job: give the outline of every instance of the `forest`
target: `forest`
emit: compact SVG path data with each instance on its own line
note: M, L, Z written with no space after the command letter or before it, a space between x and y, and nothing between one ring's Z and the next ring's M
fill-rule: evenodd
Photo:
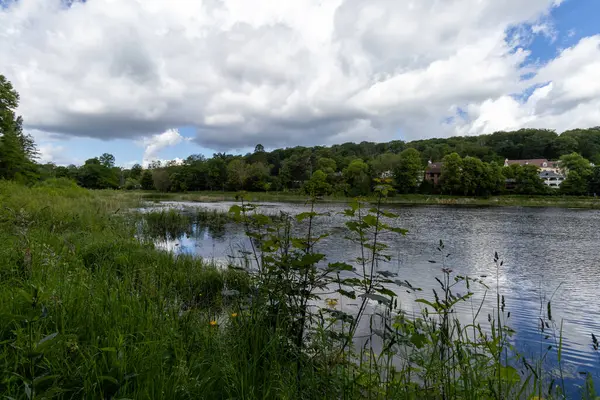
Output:
M113 155L106 153L87 160L83 165L58 166L51 163L41 164L36 162L37 150L32 137L23 131L23 119L15 114L20 97L5 77L0 74L0 132L0 178L31 182L52 178L67 178L75 181L80 186L93 189L157 190L163 192L211 191L294 192L320 195L354 196L371 194L376 178L388 178L398 193L437 193L474 196L484 196L506 193L506 179L515 181L514 192L524 194L545 194L592 195L600 192L600 168L593 164L600 164L600 127L570 130L560 134L550 129L527 129L476 136L425 139L407 142L399 140L383 143L364 142L339 144L331 146L291 147L266 151L263 145L257 144L253 152L243 155L216 153L210 158L195 154L188 156L182 163L155 161L144 167L138 163L130 168L119 167ZM559 190L550 190L538 180L536 167L504 166L504 159L536 159L561 160L561 167L570 173ZM442 162L444 166L439 186L434 186L422 178L429 161Z

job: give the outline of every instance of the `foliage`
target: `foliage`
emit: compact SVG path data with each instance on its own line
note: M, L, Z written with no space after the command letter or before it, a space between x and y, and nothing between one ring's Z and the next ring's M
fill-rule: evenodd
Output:
M105 160L102 163L99 158L91 158L93 159L88 159L82 167L77 170L77 181L80 186L92 189L115 189L119 187L118 169L110 167L111 164Z
M440 179L442 192L449 194L457 194L464 190L461 178L462 165L463 161L461 157L457 153L453 153L446 156L442 159L443 164Z
M382 206L391 189L388 181L376 182L373 189L379 199L372 205L357 199L343 212L346 237L354 242L361 256L347 262L329 260L317 250L329 233L318 228L317 219L326 216L313 209L297 215L265 215L244 200L231 208L231 216L204 211L188 214L173 210L132 213L119 211L138 206L121 192L86 191L65 178L51 178L30 188L0 180L0 308L0 390L7 398L277 398L300 399L343 398L347 399L532 398L561 398L565 386L562 380L551 381L548 370L512 351L510 317L498 284L493 292L497 305L486 326L476 316L466 326L456 317L455 309L471 299L477 287L488 290L479 279L456 275L446 263L448 259L443 243L439 243L439 285L430 297L385 267L395 250L386 247L386 238L407 232L396 224L397 216ZM232 218L242 225L253 245L245 264L219 268L188 256L156 250L149 237L186 235L196 223L227 224ZM547 315L541 316L540 348L560 352L562 340L549 303ZM423 312L408 315L398 305L398 292L406 290L414 295ZM358 326L367 326L364 345L354 346ZM496 254L497 277L503 265ZM357 304L352 313L348 304Z
M158 191L167 192L170 190L172 183L169 174L164 170L157 170L152 172L152 177L154 186Z
M594 166L590 175L589 182L589 187L588 192L593 195L596 196L600 193L600 166Z
M424 170L422 160L420 154L416 149L408 148L400 153L398 157L398 161L394 168L392 169L395 182L395 186L400 193L415 193L423 179Z
M146 170L141 174L140 184L143 190L150 190L154 189L154 182L152 172L148 170Z
M367 195L370 191L369 167L365 162L360 159L354 159L343 172L343 175L350 187L348 195L352 196Z
M309 196L323 196L331 193L332 187L327 181L327 175L322 170L316 170L313 174L309 180L304 183L303 188L303 192Z
M242 159L236 159L231 161L227 167L228 184L232 189L237 190L244 190L247 181L249 176L249 170L247 164Z
M588 189L590 189L590 183L589 181L592 176L593 169L589 161L576 153L572 153L567 155L563 155L560 159L560 166L564 173L567 177L560 187L561 192L571 195L584 195L588 193Z
M516 168L516 192L523 194L543 194L548 192L548 189L539 178L539 167L532 165L524 165Z
M13 89L12 85L4 76L0 74L0 178L11 179L16 179L24 182L34 180L36 176L34 164L34 160L37 154L37 150L31 136L24 134L22 128L22 121L21 117L16 116L15 112L18 107L19 101L19 94Z

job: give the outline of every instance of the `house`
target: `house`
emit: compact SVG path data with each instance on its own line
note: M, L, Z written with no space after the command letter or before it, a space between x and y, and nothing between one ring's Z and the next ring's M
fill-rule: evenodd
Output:
M385 171L380 174L380 178L383 179L389 179L393 178L394 175L392 170L388 170L386 171Z
M558 189L562 183L565 179L565 177L561 174L559 174L553 171L541 171L539 177L543 180L544 184L551 188L556 189Z
M552 171L560 175L560 170L559 161L550 161L546 159L533 159L513 160L505 159L504 166L507 167L511 165L515 164L523 166L528 165L534 165L542 171Z
M539 177L547 186L554 189L559 188L562 183L565 179L565 177L562 172L558 161L550 161L546 159L536 159L514 160L506 159L504 165L506 167L514 164L523 166L528 165L534 165L540 169ZM508 189L508 182L507 187Z
M433 163L430 159L426 168L425 171L424 179L427 181L431 182L434 186L438 185L440 178L442 170L442 165L444 165L440 162Z

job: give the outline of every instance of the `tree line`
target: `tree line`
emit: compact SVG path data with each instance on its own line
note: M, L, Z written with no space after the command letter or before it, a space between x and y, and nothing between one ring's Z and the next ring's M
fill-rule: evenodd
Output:
M4 76L0 75L0 178L20 180L26 182L52 177L73 179L81 186L94 189L140 189L176 192L187 191L299 191L321 195L333 194L349 196L367 195L373 190L375 178L389 179L399 193L441 193L459 195L483 196L505 192L507 179L514 183L514 192L526 194L540 194L555 193L542 184L535 166L517 166L503 167L505 159L528 159L541 158L559 160L569 173L559 193L580 195L600 193L600 170L589 163L600 164L600 127L567 131L559 135L554 130L540 129L526 129L475 136L419 140L407 142L397 140L385 143L364 142L325 146L304 147L300 146L267 151L259 143L251 154L239 155L216 153L210 159L200 155L191 155L181 163L170 162L163 164L157 161L144 168L139 163L127 169L116 166L114 156L107 153L88 160L81 166L60 166L36 163L37 150L31 137L22 131L22 118L15 115L19 99L18 94ZM423 178L428 161L444 162L439 184L435 186Z

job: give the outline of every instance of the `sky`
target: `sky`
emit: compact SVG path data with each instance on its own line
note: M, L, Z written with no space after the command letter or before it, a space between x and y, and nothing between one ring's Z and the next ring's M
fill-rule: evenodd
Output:
M22 98L18 111L23 117L25 130L34 136L40 150L40 161L75 165L106 152L114 154L119 165L185 158L191 154L211 155L216 152L246 153L259 143L268 149L301 145L328 145L347 142L403 140L480 134L526 127L554 129L558 132L600 125L600 0L591 0L169 0L0 0L0 72L10 80Z

